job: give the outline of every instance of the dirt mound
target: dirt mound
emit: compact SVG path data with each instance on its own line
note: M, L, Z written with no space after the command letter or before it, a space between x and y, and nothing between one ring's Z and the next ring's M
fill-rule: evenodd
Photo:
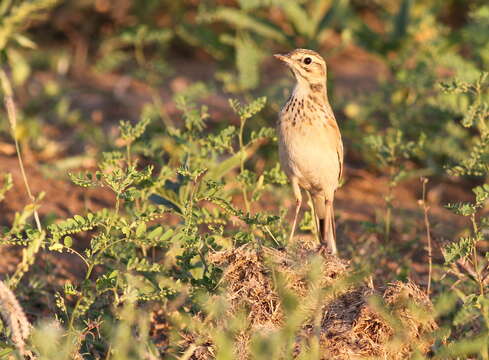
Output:
M340 296L326 305L321 328L321 348L328 359L353 359L371 357L390 359L410 359L414 350L426 354L432 344L430 333L438 327L432 317L433 307L426 295L413 283L395 282L387 286L382 293L373 290L367 287L356 288Z
M298 328L294 354L298 355L310 349L310 339L318 339L321 359L356 359L368 357L376 357L394 359L408 359L415 350L425 354L432 344L429 335L437 327L431 315L433 311L432 304L425 294L413 283L394 282L381 290L374 290L359 281L346 262L330 255L319 257L314 249L306 246L292 246L286 252L267 248L257 250L248 245L235 249L216 253L209 257L210 262L223 268L223 278L224 296L229 304L229 319L240 310L245 309L248 316L248 326L246 331L238 333L235 338L235 351L237 359L249 359L248 345L253 335L277 332L291 320L290 305L284 304L284 291L295 296L297 303L295 316L300 312L302 321ZM205 343L206 351L196 347L190 359L212 359L211 343Z

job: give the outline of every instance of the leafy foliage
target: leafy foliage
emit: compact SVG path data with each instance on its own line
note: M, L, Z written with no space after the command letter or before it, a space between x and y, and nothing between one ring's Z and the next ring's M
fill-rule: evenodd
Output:
M454 325L459 327L468 326L483 326L488 329L487 314L488 309L487 292L487 286L484 280L487 275L487 256L481 257L478 252L482 242L486 241L487 223L479 218L480 212L484 209L489 196L489 184L484 184L472 188L475 198L473 202L465 202L450 204L446 207L457 214L470 219L471 229L471 235L461 237L457 240L445 246L443 253L446 265L451 266L450 271L459 281L468 275L469 279L457 293L464 303L454 318ZM457 80L441 85L443 90L451 93L464 94L470 93L471 102L468 107L468 112L461 121L462 126L476 128L477 134L469 151L468 157L449 169L449 173L459 176L468 175L485 176L489 174L485 161L488 155L488 147L484 145L489 135L486 123L488 116L485 110L489 104L484 94L487 90L487 73L482 73L478 80L471 82ZM462 271L455 271L455 264L462 264Z
M266 44L273 43L283 46L290 47L301 41L304 47L315 48L325 40L332 27L343 23L349 16L348 2L341 0L316 0L299 2L293 1L274 1L260 0L258 1L241 1L235 6L219 6L213 7L201 6L199 13L199 19L202 24L215 23L223 23L227 25L225 33L219 34L212 32L205 38L201 38L196 41L203 45L211 36L213 44L220 39L234 49L236 68L238 72L237 78L232 72L224 72L219 75L227 90L236 92L254 89L260 84L260 67L265 55ZM277 10L290 26L286 27L279 21L274 20L269 14ZM213 55L219 56L223 53L211 51Z
M5 196L5 195L13 186L12 178L11 174L7 174L9 173L3 175L3 179L2 186L0 189L0 201L4 200Z

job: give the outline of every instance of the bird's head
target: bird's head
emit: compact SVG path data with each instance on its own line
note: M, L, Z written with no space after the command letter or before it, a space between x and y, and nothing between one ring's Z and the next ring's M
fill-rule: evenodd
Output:
M324 85L326 81L326 63L322 57L317 52L306 49L297 49L285 54L275 54L274 57L285 63L291 70L299 85L306 85L310 86L316 84Z

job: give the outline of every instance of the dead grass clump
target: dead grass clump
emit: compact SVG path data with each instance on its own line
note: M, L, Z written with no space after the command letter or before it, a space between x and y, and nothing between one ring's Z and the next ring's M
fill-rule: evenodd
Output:
M332 255L327 254L322 256L321 264L314 263L315 259L319 256L316 248L313 244L297 242L293 244L285 251L281 251L269 248L263 248L264 257L270 262L270 267L281 274L286 280L285 285L296 294L302 297L307 295L309 292L310 281L308 281L309 273L314 266L321 266L319 278L315 286L326 287L332 284L342 276L346 274L348 269L348 262Z
M150 329L149 334L154 344L158 350L160 354L164 354L169 346L169 339L170 325L168 321L164 310L160 308L152 311L150 315Z
M366 287L361 287L347 292L330 302L325 308L321 328L321 347L324 352L333 359L348 359L355 355L362 355L375 354L380 342L378 337L383 328L384 323L376 321L366 309L366 298L372 294L372 290ZM374 338L368 335L374 333Z
M381 294L365 285L349 285L331 293L318 292L321 323L319 336L322 359L356 359L368 357L376 357L392 359L408 359L414 350L426 353L432 343L428 335L436 328L436 324L430 315L433 309L430 299L413 283L396 282L388 285ZM313 248L306 245L291 246L287 252L268 248L258 251L247 245L239 248L216 253L209 258L210 262L223 268L224 295L230 305L229 309L230 317L245 307L248 315L249 328L235 339L235 352L238 359L247 359L249 355L247 349L252 334L277 331L287 321L277 290L276 278L278 273L285 281L284 285L300 299L310 298L313 290L319 288L329 289L343 279L351 275L347 263L334 256L325 255L320 270L318 281L311 286L308 275L312 267L317 266L317 253ZM313 324L311 318L305 317L301 332L297 338L296 355L301 353L301 344L307 344L307 338L312 335Z
M216 358L215 353L213 346L210 342L206 342L199 345L197 345L198 341L194 334L181 332L180 335L182 339L181 343L179 345L182 349L186 349L183 353L180 359L199 360L212 360Z
M368 357L376 357L397 360L410 358L414 349L426 354L432 344L429 334L437 327L431 315L433 308L429 299L415 284L411 283L396 282L387 286L381 297L381 302L373 301L380 296L368 287L362 287L353 290L337 298L327 305L323 319L321 339L321 346L325 355L324 359L346 360Z
M213 254L209 259L214 264L225 267L223 279L226 285L226 295L232 313L243 307L248 310L248 318L250 326L267 324L270 328L281 324L283 314L282 313L279 304L279 298L273 287L272 282L264 265L263 255L245 245L239 248Z
M433 305L426 294L412 282L405 283L398 281L388 286L383 295L383 299L394 316L400 320L401 324L401 329L396 329L400 346L395 349L389 349L389 353L394 360L394 354L398 354L399 359L407 358L412 351L416 349L423 353L428 351L433 342L430 335L438 327L433 317L434 310Z
M229 310L233 313L239 309L244 308L248 310L248 317L249 323L252 327L269 328L274 328L281 325L283 320L283 315L280 305L280 300L272 280L273 276L272 272L279 273L285 280L285 286L299 296L306 296L308 292L308 273L311 268L313 259L318 256L316 250L311 245L304 244L294 244L287 252L265 247L259 252L247 244L238 248L212 254L209 258L210 263L224 267L223 282L226 288L226 297L231 306ZM347 272L348 262L331 255L325 255L321 270L320 278L317 286L325 287L331 284Z

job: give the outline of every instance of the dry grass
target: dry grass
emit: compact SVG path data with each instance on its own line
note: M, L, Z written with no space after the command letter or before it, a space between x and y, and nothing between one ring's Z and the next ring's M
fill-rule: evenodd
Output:
M408 359L414 350L426 353L431 345L429 334L437 327L431 316L432 305L428 298L415 284L398 282L387 285L383 291L376 291L363 284L356 284L340 282L353 274L347 263L333 256L325 255L320 270L319 279L314 284L310 280L311 266L316 266L317 253L312 246L295 244L286 251L280 251L268 248L258 251L249 245L213 254L208 260L224 269L223 280L225 291L224 295L230 305L228 310L230 318L240 310L247 309L249 327L235 338L236 359L249 359L247 348L252 334L278 331L287 320L281 302L277 285L277 273L282 279L285 287L302 300L300 306L305 307L310 305L307 300L318 286L327 292L315 292L321 296L316 308L321 309L321 317L319 338L321 359L355 359L369 357L396 359ZM314 326L312 316L306 316L298 335L295 354L299 354L302 346L307 346L307 338L312 336ZM205 350L205 355L194 352L191 359L211 359L210 352Z
M430 333L438 327L432 317L432 304L424 293L413 283L396 282L387 286L381 295L367 287L359 287L337 298L326 306L322 326L321 347L329 359L352 359L370 357L385 359L409 359L415 349L425 354L431 345ZM382 305L377 304L373 300L375 295L379 297Z
M0 281L0 313L3 319L10 330L11 334L11 339L18 351L22 356L30 354L25 349L25 340L29 337L31 326L23 310L12 291L6 286L4 282Z

